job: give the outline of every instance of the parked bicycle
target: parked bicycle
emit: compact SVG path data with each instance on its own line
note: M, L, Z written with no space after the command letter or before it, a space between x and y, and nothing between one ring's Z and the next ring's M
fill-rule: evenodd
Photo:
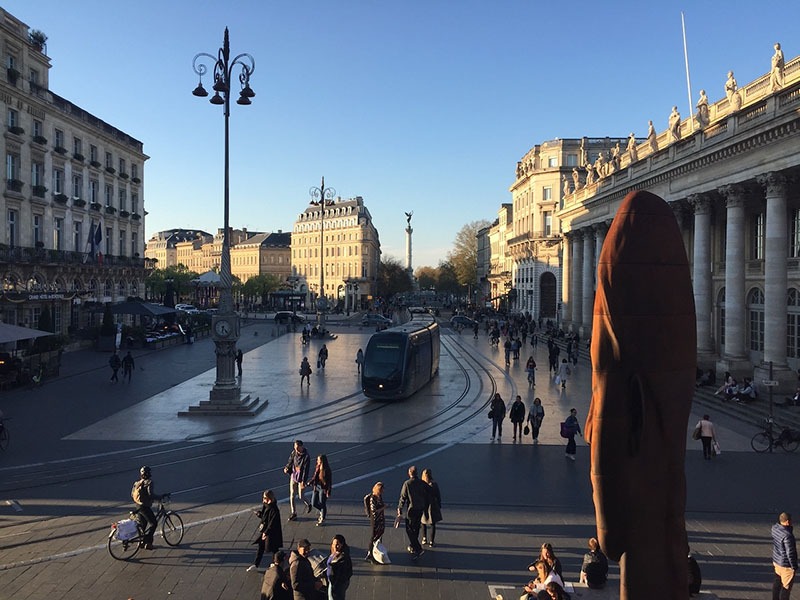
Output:
M800 445L800 431L787 428L783 428L780 434L776 436L773 433L773 424L770 419L766 419L763 431L756 433L751 440L751 446L757 452L765 452L773 448L779 447L787 452L794 452Z
M6 450L9 444L9 433L7 428L5 425L5 420L7 420L0 416L0 450Z
M130 560L137 554L144 541L144 530L146 525L136 510L130 512L130 518L113 523L108 539L108 550L110 555L117 560ZM162 537L169 546L177 546L182 541L184 533L183 521L177 512L169 510L170 494L164 494L159 503L159 508L155 515L156 519L157 529L159 524Z

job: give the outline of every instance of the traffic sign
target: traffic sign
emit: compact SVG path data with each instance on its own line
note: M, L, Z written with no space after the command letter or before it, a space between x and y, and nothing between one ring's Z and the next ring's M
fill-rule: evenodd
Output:
M766 379L761 382L763 386L768 387L777 387L779 384L779 382L775 380L766 380Z

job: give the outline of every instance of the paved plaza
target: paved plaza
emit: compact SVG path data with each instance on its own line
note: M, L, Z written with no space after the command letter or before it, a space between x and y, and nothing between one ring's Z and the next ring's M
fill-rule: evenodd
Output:
M505 369L501 351L490 347L485 337L443 329L441 366L437 379L413 397L398 403L372 402L361 395L354 359L359 346L365 349L371 330L335 324L325 372L314 369L309 388L299 386L298 364L306 354L314 365L320 341L302 346L299 333L281 333L270 321L249 323L239 343L245 352L242 388L268 400L268 407L255 417L177 417L178 412L206 397L213 382L213 343L209 340L152 352L135 351L137 370L131 383L110 384L107 355L85 351L66 355L61 376L38 389L7 392L0 399L11 433L11 445L0 459L0 599L257 598L263 571L246 573L256 550L250 543L258 522L251 512L263 489L274 488L281 499L288 495L287 477L281 472L295 438L303 438L311 455L328 454L335 479L327 524L316 528L313 514L283 525L285 545L305 537L324 552L336 532L344 535L353 549L355 572L347 598L489 598L490 592L517 599L528 576L526 569L542 542L551 542L563 564L566 581L576 582L587 539L595 534L587 446L580 439L576 463L565 459L559 424L574 406L583 422L590 400L590 367L580 363L562 392L546 374L546 345L536 350L537 385L530 389L523 367L529 352ZM704 589L722 598L766 597L772 581L770 528L780 510L798 511L797 455L758 455L748 447L754 428L726 416L712 414L724 454L708 463L690 434L699 414L694 410L687 431L688 526L690 543L703 572ZM442 490L444 519L437 533L437 546L413 562L405 552L404 530L387 530L384 539L394 564L376 567L362 561L370 529L360 501L376 481L383 480L392 515L408 465L431 468ZM155 551L141 552L129 563L112 560L105 547L111 522L125 517L130 506L130 488L142 463L151 465L157 492L172 491L172 509L180 512L187 527L182 545L170 549L157 537ZM542 399L546 414L539 445L512 441L510 423L506 420L501 443L491 441L487 402L496 389L509 405L517 393L529 404L535 395ZM612 564L610 588L618 586L619 569ZM595 597L577 588L573 597Z

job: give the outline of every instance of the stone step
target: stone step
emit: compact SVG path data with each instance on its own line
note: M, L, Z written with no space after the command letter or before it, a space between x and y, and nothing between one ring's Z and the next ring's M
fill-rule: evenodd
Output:
M248 393L243 393L240 402L223 402L206 400L200 401L198 405L194 406L189 406L187 410L178 412L178 417L197 416L242 416L251 417L257 415L268 406L268 400L261 400L258 396L254 396Z

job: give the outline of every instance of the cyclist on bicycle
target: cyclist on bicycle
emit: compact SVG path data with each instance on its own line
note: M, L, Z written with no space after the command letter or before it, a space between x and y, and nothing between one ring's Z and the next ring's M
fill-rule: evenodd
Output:
M133 500L138 506L137 512L146 522L140 547L149 550L153 550L153 538L157 523L156 517L151 508L154 500L161 500L162 496L154 493L153 484L151 477L151 470L149 466L142 466L140 470L140 479L135 482L132 491L132 496Z

